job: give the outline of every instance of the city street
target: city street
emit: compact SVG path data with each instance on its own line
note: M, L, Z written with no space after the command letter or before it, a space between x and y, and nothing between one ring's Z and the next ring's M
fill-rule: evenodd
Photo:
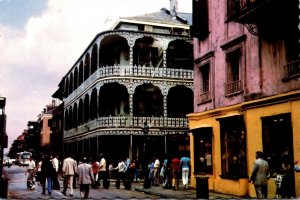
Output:
M9 179L8 184L8 199L50 199L48 198L55 199L80 199L79 188L74 189L74 194L72 198L69 194L69 189L67 190L67 194L65 197L61 192L61 190L53 190L51 195L42 195L42 187L35 183L35 190L28 190L26 187L26 177L25 173L26 167L21 167L14 165L9 168L5 166L3 169L5 173L5 177ZM144 192L135 191L135 187L142 186L142 183L132 183L132 190L125 190L121 183L121 189L116 189L114 185L115 183L113 180L109 189L102 189L104 188L97 189L90 189L90 199L129 199L133 198L138 199L146 199L144 198L153 199L161 198L157 195L142 193ZM62 187L62 183L60 179L60 184Z

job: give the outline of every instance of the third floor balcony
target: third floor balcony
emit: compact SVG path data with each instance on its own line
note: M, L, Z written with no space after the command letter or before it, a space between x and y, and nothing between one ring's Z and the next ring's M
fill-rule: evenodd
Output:
M116 65L112 66L106 66L99 68L85 81L66 98L64 102L68 102L74 98L79 94L85 90L90 85L97 80L106 79L110 77L113 79L117 77L126 78L148 78L146 79L155 78L168 80L172 80L193 81L194 72L190 69L182 69L166 68L162 68L142 66L127 66Z
M228 0L227 11L227 20L230 21L232 20L237 21L244 24L256 24L256 23L263 18L261 18L263 14L266 15L266 13L271 11L271 7L275 6L274 5L274 2L279 2L281 1L271 0ZM275 11L274 9L273 12Z

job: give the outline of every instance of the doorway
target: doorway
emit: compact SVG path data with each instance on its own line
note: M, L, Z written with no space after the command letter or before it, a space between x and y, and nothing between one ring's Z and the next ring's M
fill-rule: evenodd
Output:
M288 151L290 165L293 170L294 163L293 140L293 134L291 120L291 114L289 113L277 115L262 118L262 125L263 149L265 157L269 163L271 177L275 178L276 174L280 173L282 165L283 157L284 152ZM293 174L290 183L289 187L293 189L293 193L295 194L295 178L294 173L290 173Z

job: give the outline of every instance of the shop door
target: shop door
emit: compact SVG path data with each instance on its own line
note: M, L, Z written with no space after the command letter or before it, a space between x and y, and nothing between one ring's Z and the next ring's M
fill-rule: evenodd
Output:
M194 138L194 173L197 174L213 174L213 164L212 166L213 161L212 154L213 156L212 147L212 128L210 127L208 128L202 128L196 129L192 131Z
M283 114L267 117L262 118L263 138L263 149L265 157L269 163L270 169L271 177L275 178L276 175L282 173L282 165L284 161L286 156L282 155L286 152L288 152L288 161L292 169L294 165L293 140L293 135L291 121L291 117L290 113L286 114ZM295 195L295 180L294 173L291 173L292 178L289 184L292 190L293 195Z

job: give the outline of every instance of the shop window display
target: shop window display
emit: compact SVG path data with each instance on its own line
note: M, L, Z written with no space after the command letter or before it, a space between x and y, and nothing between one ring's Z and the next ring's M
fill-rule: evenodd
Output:
M235 117L231 117L220 120L221 134L221 165L222 171L221 178L227 178L234 179L245 178L247 177L246 152L246 132L243 117L241 116L237 116Z
M194 155L195 157L194 162L195 170L195 174L212 174L213 172L213 167L212 162L213 164L212 151L212 128L201 128L193 131L194 141L194 148L195 150Z

